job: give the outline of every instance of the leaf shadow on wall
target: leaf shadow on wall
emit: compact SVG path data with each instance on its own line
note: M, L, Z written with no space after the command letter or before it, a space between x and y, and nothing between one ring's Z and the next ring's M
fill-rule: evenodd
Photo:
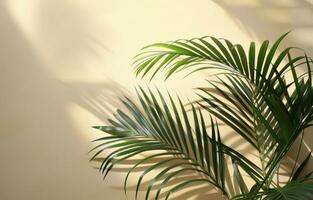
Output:
M138 199L145 199L146 192L153 180L153 185L150 192L150 199L154 198L157 190L166 177L175 171L170 170L163 176L158 178L158 180L154 180L151 177L155 178L155 176L167 167L169 167L175 163L179 164L181 161L172 161L171 164L165 164L147 173L145 171L151 167L157 162L161 162L166 158L154 158L134 169L133 168L129 176L127 187L127 197L130 199L134 199L137 188L137 182L139 179L139 177L143 178L140 185L138 189L139 193ZM192 199L196 200L207 199L216 199L222 197L217 192L213 185L205 183L203 184L202 183L198 184L188 185L192 187L182 189L181 191L171 197L171 199L177 200L182 199ZM193 173L186 171L183 173L177 174L176 176L171 178L167 183L162 189L163 193L160 194L160 198L163 199L167 195L166 191L168 191L177 185L187 180L193 179L196 177L201 178L205 178L204 176L198 173ZM141 158L134 158L126 161L121 162L118 167L114 167L112 170L113 173L125 173L129 171L134 165L142 160ZM114 186L112 188L118 191L124 190L124 187ZM94 161L101 163L104 158L99 158ZM146 157L150 154L146 153Z
M237 1L217 0L213 0L216 4L220 6L239 27L249 35L261 40L269 39L271 41L276 39L285 32L292 31L290 35L286 38L286 42L292 46L300 47L307 51L309 55L313 55L313 42L309 36L313 34L313 21L311 20L313 16L313 4L308 0L301 0L295 1L291 0L283 1L260 0L252 1L242 1L244 0Z
M274 41L281 35L286 32L291 31L283 43L283 45L293 46L302 48L309 56L313 57L313 41L311 37L313 33L313 1L307 0L298 0L276 1L266 0L246 1L242 0L238 1L216 0L212 0L218 5L219 5L240 28L249 35L258 39L261 41L269 39L270 41ZM308 154L309 152L313 150L313 135L309 133L313 133L313 128L311 127L306 129L304 139L306 145L301 148L298 162L302 162ZM289 158L293 163L297 155L297 150L300 144L298 139L288 154ZM308 173L313 166L313 159L310 159L310 161L306 171ZM290 170L293 165L289 162L285 162L284 168Z
M2 162L0 173L1 178L0 185L1 198L9 200L16 199L72 199L83 200L92 198L93 200L102 199L111 190L104 186L95 171L88 162L88 153L90 142L80 136L77 129L69 115L67 108L70 103L78 104L92 112L100 118L106 118L107 112L102 112L99 108L118 107L119 105L111 96L118 95L126 91L115 82L94 84L78 83L72 84L64 83L54 76L47 70L48 66L41 58L36 50L20 28L13 19L10 13L1 4L0 9L1 39L0 58L1 75L0 82L1 97L0 102L1 112L0 121L1 125L0 144ZM124 194L115 194L117 199L122 199ZM97 101L97 107L89 101Z

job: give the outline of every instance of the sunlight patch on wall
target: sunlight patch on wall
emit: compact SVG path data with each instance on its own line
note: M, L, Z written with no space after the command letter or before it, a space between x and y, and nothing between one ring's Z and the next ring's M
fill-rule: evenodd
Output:
M72 122L78 131L76 132L80 134L80 135L83 141L90 141L98 138L102 136L103 136L104 133L98 130L92 128L92 126L100 125L104 125L104 120L97 117L89 111L80 106L77 105L73 103L72 104L68 104L66 109L69 117ZM91 145L93 144L88 143Z

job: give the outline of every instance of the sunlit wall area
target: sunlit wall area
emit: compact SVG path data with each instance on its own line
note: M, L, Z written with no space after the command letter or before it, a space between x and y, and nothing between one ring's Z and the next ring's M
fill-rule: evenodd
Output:
M179 94L184 100L197 98L192 88L205 84L206 73L198 73L184 79L180 75L165 82L162 74L150 82L135 77L132 64L132 59L142 47L150 43L210 35L231 40L246 45L252 40L259 42L265 39L274 39L286 32L292 30L284 45L293 45L303 47L309 54L313 53L312 27L313 5L309 0L268 1L180 0L56 0L1 0L0 5L0 89L1 93L0 104L0 155L1 159L0 174L0 199L11 200L21 199L32 200L42 199L47 200L63 199L90 200L106 199L119 200L124 199L123 184L123 174L113 173L104 183L94 164L89 162L90 155L88 152L92 146L91 140L102 135L90 126L103 124L116 108L122 108L119 98L124 95L135 96L134 88L137 84L150 85ZM196 195L190 199L202 199ZM312 148L312 144L308 142L308 148ZM212 195L212 199L219 198Z

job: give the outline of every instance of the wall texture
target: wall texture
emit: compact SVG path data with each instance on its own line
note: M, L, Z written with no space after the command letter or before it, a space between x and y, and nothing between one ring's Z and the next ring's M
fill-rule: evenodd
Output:
M155 1L145 0L3 0L0 3L0 89L1 93L0 102L0 199L11 200L21 199L30 200L42 199L47 200L97 200L104 199L121 200L125 198L122 189L123 176L115 172L104 182L92 163L87 162L90 156L86 153L92 147L91 140L98 137L100 133L91 129L91 126L102 124L114 109L121 106L117 97L126 94L133 96L136 83L146 84L145 80L135 79L130 63L132 58L142 46L154 42L208 35L227 38L245 44L252 40L274 39L283 33L292 30L285 44L299 46L313 54L313 41L311 37L313 32L313 4L311 0L256 0L252 1L244 0L237 1L217 0L161 0ZM161 76L150 84L176 92L183 97L194 98L192 88L203 84L204 74L198 74L185 79L171 79L164 84ZM312 148L313 144L308 142L308 148Z

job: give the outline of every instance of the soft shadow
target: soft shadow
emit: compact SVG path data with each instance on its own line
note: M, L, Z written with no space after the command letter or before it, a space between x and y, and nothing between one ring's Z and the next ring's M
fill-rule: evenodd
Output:
M130 98L133 96L128 92L124 87L117 83L112 80L101 83L83 83L79 82L63 83L67 88L71 89L71 93L69 95L71 101L88 111L105 123L107 123L108 118L112 117L112 114L118 109L124 108L121 98L126 96ZM98 123L94 125L99 125Z
M67 110L68 105L75 103L84 107L99 117L105 118L108 113L103 111L109 107L118 106L114 95L120 95L126 91L114 82L99 84L86 84L82 83L66 84L55 77L47 70L48 64L43 61L33 45L23 33L1 1L0 10L0 21L1 33L0 42L2 46L0 50L0 66L1 70L0 87L1 92L0 105L1 109L0 122L1 131L0 135L1 167L0 193L2 199L10 200L21 199L40 199L51 200L60 199L93 200L102 199L110 192L109 188L104 186L97 172L91 167L86 154L90 147L88 141L82 139ZM124 194L116 193L116 199L124 199ZM75 52L71 52L76 56Z
M286 39L285 45L287 44L305 49L309 55L313 55L313 42L310 36L313 32L313 20L309 20L313 18L313 4L306 0L290 1L292 0L282 1L261 0L249 1L238 1L216 0L212 0L218 5L225 10L229 17L235 21L239 27L251 36L261 40L269 39L273 41L279 36L288 31L293 31Z

